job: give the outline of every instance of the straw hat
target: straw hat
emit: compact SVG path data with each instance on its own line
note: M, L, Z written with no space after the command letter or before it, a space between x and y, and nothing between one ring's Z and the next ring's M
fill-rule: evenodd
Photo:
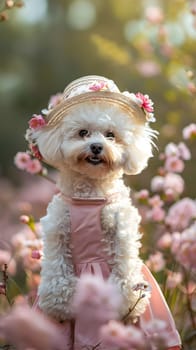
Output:
M75 80L66 87L62 95L60 103L55 106L50 106L45 117L47 126L55 126L68 114L69 110L80 104L96 103L103 104L110 104L125 111L131 118L140 123L145 123L150 121L154 121L153 110L153 102L150 100L148 95L144 95L140 93L135 94L127 92L128 91L121 92L117 86L113 81L102 76L90 75Z

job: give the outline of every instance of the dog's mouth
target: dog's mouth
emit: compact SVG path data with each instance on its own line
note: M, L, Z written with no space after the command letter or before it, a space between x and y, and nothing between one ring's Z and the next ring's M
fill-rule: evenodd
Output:
M91 164L93 165L97 165L100 164L104 162L103 159L99 158L101 157L95 156L90 156L86 158L86 161Z

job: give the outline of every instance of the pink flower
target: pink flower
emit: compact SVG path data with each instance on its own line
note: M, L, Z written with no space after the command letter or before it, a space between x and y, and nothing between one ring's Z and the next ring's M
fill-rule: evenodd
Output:
M171 331L169 334L168 329L168 327L167 322L163 321L163 320L151 318L153 319L147 323L149 324L146 325L146 331L147 335L151 342L153 350L154 349L165 349L169 347L165 345L171 341L172 343L173 339L173 335Z
M33 144L29 144L29 147L32 153L32 155L40 160L41 160L43 159L41 154L37 145Z
M23 247L20 251L20 257L23 265L25 269L26 270L35 272L39 272L41 267L41 260L39 259L32 258L31 253L32 252L31 248L25 247Z
M179 272L175 272L169 271L167 278L166 283L167 288L172 289L176 288L182 281L183 279L182 274Z
M26 169L25 169L28 173L33 174L37 174L41 172L42 170L42 165L38 159L34 159L30 160L26 167Z
M174 234L173 232L171 236L172 240L171 245L171 249L172 253L176 254L179 249L181 237L181 233L177 232L174 232Z
M192 281L188 281L188 282L186 286L181 286L181 288L183 292L183 293L191 295L192 293L193 295L192 303L193 305L194 310L195 308L195 301L196 303L195 297L196 287L196 283Z
M42 314L33 310L26 306L19 305L14 307L8 315L1 317L0 322L0 331L1 335L6 341L10 342L17 347L17 349L23 350L27 349L46 350L63 350L65 347L64 341L60 331L56 324L48 319Z
M63 99L63 95L62 93L58 93L56 94L51 96L48 104L48 108L51 109L58 105L62 100Z
M159 64L153 61L148 60L150 61L145 60L147 61L142 61L137 64L136 66L139 73L145 77L150 77L155 76L159 74L161 70Z
M103 91L108 89L108 84L106 82L102 81L103 82L95 82L89 86L89 90L94 91Z
M28 123L30 128L35 130L40 128L44 126L45 124L46 126L46 121L43 117L42 115L37 115L35 113Z
M24 170L26 169L28 163L30 162L31 158L29 154L25 152L18 152L15 157L14 159L14 163L19 169Z
M104 344L108 349L112 349L118 347L118 348L129 349L144 349L147 342L143 333L140 329L134 326L126 326L119 322L111 320L107 325L102 326L100 332L102 340Z
M148 261L147 259L146 264L149 268L150 269L155 272L159 272L159 271L163 270L163 269L165 266L165 261L163 257L163 254L160 252L158 251L154 254L150 255Z
M115 286L108 281L104 281L101 277L99 277L92 275L86 274L81 277L78 282L77 289L74 299L74 307L75 311L79 317L83 317L84 321L92 323L92 319L96 322L102 324L111 319L114 319L118 317L118 313L121 302L121 297L117 290Z
M181 173L184 169L184 162L182 160L175 156L171 156L167 158L165 162L164 169L165 167L166 171L170 172L174 172Z
M25 224L28 224L30 221L30 217L26 215L21 215L20 217L20 221Z
M100 333L103 342L109 349L113 347L113 346L117 346L121 348L126 348L127 346L127 336L126 327L121 323L116 321L110 320L109 323L101 327Z
M185 142L180 142L178 146L179 153L181 158L184 160L190 160L191 158L191 154L188 148L184 143Z
M179 261L183 266L189 270L192 269L196 269L196 221L194 224L187 229L183 231L178 239L177 245L174 237L174 241L172 247L172 251L175 251L177 261Z
M155 206L155 208L154 206L150 212L150 218L152 221L159 222L163 221L165 217L165 213L164 209L160 208L162 207Z
M123 95L127 97L137 104L141 107L142 102L141 99L137 98L136 95L136 94L128 92L129 91L125 91L124 90Z
M178 198L178 197L177 193L175 193L170 189L166 189L164 193L165 197L165 202L171 202L176 201L174 200Z
M163 190L164 182L164 177L162 176L156 176L152 178L151 183L151 190L154 192L161 192Z
M142 190L137 193L137 198L143 200L148 198L149 196L149 191L145 189Z
M42 255L41 255L40 251L36 250L32 250L31 256L34 260L35 259L39 260L40 259Z
M161 200L159 195L154 195L156 196L151 197L148 202L152 207L148 214L148 219L152 220L156 222L164 221L163 220L165 216L165 212L164 209L160 208L163 206L164 202Z
M157 247L161 249L165 249L170 247L171 246L172 238L171 234L170 233L165 233L158 241L157 243Z
M140 104L141 108L143 108L145 111L150 113L154 111L153 104L152 100L151 100L147 94L143 95L142 93L138 92L137 94L136 92L136 97L140 100Z
M169 173L165 176L163 186L163 190L166 195L173 196L175 199L176 195L181 195L184 189L184 182L183 178L179 175L177 174Z
M171 206L168 212L168 214L165 221L167 225L171 226L170 227L173 231L177 230L181 231L187 228L193 218L194 219L196 216L196 202L193 200L189 198L184 198Z
M163 21L164 17L164 15L162 9L160 7L156 7L152 6L153 7L147 7L146 9L145 16L148 21L153 24L159 24Z
M153 197L149 198L149 201L148 201L151 206L154 207L162 207L163 205L164 204L159 195L154 195Z
M167 144L165 148L165 153L166 157L174 156L179 157L180 153L179 155L179 150L178 146L174 143L170 142L172 143Z
M185 139L189 139L196 138L196 124L194 123L191 124L187 126L183 129L183 138Z

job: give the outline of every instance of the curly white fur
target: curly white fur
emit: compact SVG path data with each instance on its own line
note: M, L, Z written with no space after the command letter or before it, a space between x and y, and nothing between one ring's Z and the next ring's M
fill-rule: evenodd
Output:
M46 162L59 169L60 173L58 186L62 194L68 197L75 197L88 198L102 196L108 198L117 193L117 197L103 208L101 215L101 221L108 258L108 263L111 268L110 280L119 286L124 300L121 312L121 316L127 313L128 309L135 305L139 296L139 292L132 289L136 284L144 282L141 270L142 262L139 256L140 240L141 236L138 230L140 219L137 209L133 207L130 199L129 192L122 179L123 174L135 174L141 172L146 165L148 160L152 155L152 139L154 132L147 125L134 122L125 112L107 103L102 103L100 108L99 104L89 102L88 105L84 104L76 106L65 116L60 125L52 128L48 127L35 131L33 135ZM73 317L72 306L72 300L77 281L74 270L70 245L70 218L68 206L62 195L56 195L48 207L47 214L41 221L44 233L44 257L42 266L41 281L39 289L39 305L45 312L59 320L65 320ZM139 316L144 310L149 297L140 300L130 315L130 319ZM96 157L100 159L100 163L95 164L90 160L95 156L92 152L91 144L102 144L102 151ZM80 130L87 130L88 134L82 137L80 135ZM112 132L115 138L107 137L108 132Z

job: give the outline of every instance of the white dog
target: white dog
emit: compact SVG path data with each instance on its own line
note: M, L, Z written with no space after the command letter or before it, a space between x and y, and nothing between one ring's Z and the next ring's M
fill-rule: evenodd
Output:
M132 309L128 317L131 322L143 314L147 304L149 308L149 292L141 299L141 289L145 289L146 283L143 273L142 262L139 256L140 239L141 235L138 230L140 219L137 209L133 206L130 197L130 190L125 185L122 178L123 174L139 174L147 165L148 160L152 155L152 138L157 134L148 125L153 119L153 111L152 102L147 95L137 94L121 93L113 81L100 76L88 76L79 79L70 84L65 90L60 103L49 111L45 117L35 116L27 135L32 148L38 147L39 151L46 162L59 170L59 179L58 186L61 194L56 195L48 207L47 214L41 221L44 233L44 257L42 265L41 282L38 293L39 297L39 307L47 314L62 322L73 318L72 300L78 278L84 273L88 272L109 279L119 287L123 298L121 317L127 314L128 310ZM83 345L75 345L74 349L80 349Z

